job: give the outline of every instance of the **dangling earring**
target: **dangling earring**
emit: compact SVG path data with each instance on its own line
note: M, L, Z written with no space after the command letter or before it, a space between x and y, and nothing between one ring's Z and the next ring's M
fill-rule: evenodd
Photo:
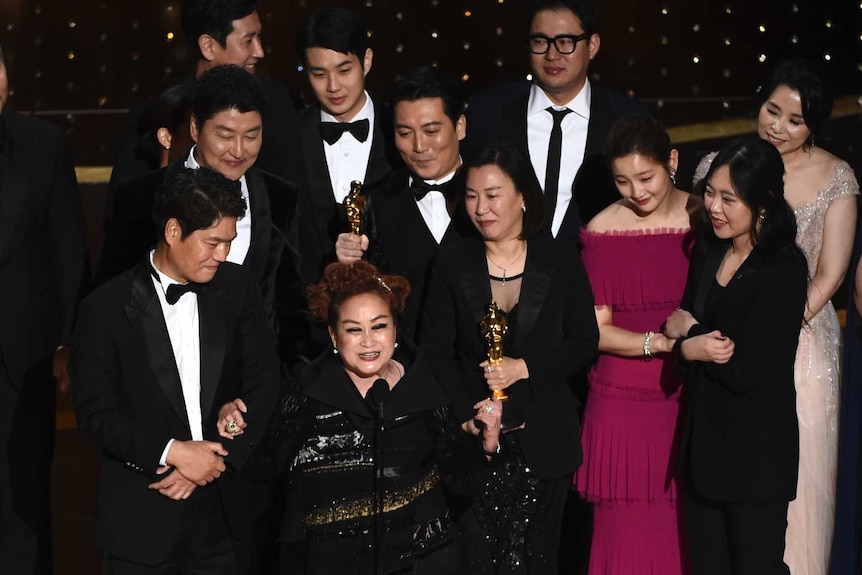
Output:
M396 342L394 344L394 348L398 348L399 344L400 343Z
M675 169L670 171L670 178L673 184L676 185L677 181L676 180L676 171Z
M527 210L526 211L526 206L522 206L522 213L524 213L525 214Z
M339 353L337 347L333 347L333 351L332 349L334 355L338 355Z

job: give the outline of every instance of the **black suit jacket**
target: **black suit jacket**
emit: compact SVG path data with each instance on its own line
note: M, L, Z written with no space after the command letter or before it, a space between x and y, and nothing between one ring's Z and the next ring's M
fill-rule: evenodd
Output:
M505 355L526 360L530 377L509 387L510 402L516 401L525 417L526 428L517 432L528 464L541 479L552 479L571 473L579 466L582 457L577 402L570 384L574 375L588 366L598 354L598 332L591 289L585 270L574 245L554 241L542 234L529 239L514 334L504 345ZM472 418L472 405L489 394L479 363L487 359L485 343L478 326L485 313L491 294L483 241L475 236L442 248L432 265L421 325L420 340L448 393L460 422Z
M687 362L681 359L678 343L675 349L682 370L688 381L684 388L682 401L680 450L685 476L699 495L714 500L747 504L788 501L795 498L799 449L794 380L794 363L807 292L807 269L804 256L798 252L767 254L756 247L720 294L710 301L709 296L726 249L725 243L693 262L681 307L690 311L700 323L691 328L688 337L719 330L736 343L732 359L724 365L707 362Z
M82 304L73 342L72 369L73 396L79 429L103 447L98 495L96 534L100 550L115 557L146 564L159 564L169 556L183 512L194 503L196 492L186 501L173 501L146 487L158 479L156 472L162 452L170 439L191 440L181 384L162 310L146 261L97 289ZM219 492L231 531L239 538L248 528L245 478L240 471L261 436L279 392L279 368L273 339L258 290L244 268L224 262L204 294L199 294L201 408L204 439L221 442L230 454L224 458L229 469L214 483ZM219 438L215 427L220 406L240 396L248 406L246 432L229 442Z
M261 289L266 309L279 337L279 344L284 358L291 354L294 340L302 337L306 328L301 328L304 306L299 275L297 208L297 193L294 185L268 172L252 167L245 173L251 207L252 227L251 243L244 263ZM155 192L164 182L183 170L187 154L169 166L124 184L119 190L105 224L105 238L102 257L96 276L96 283L100 284L137 264L158 239L159 233L151 217Z
M290 181L296 181L292 158L300 152L295 146L293 135L297 129L297 109L299 102L298 97L288 88L280 82L264 76L257 76L265 95L267 104L263 119L263 142L256 165ZM150 109L158 98L157 94L130 110L125 129L118 144L113 166L106 204L106 213L110 212L113 200L122 184L158 169L158 164L139 154L137 148L141 137L152 127L146 125L151 114ZM193 74L188 74L180 84L187 86L190 92L194 92L195 78Z
M369 194L368 226L370 242L368 259L389 273L401 275L409 281L411 288L399 326L402 335L410 339L415 339L417 326L424 297L429 265L441 247L476 234L475 228L467 215L463 205L464 185L463 174L456 175L457 181L453 184L452 199L452 219L440 243L436 241L421 214L414 195L408 184L409 174L407 170L400 170L393 173L387 187L380 192Z
M302 175L298 178L300 219L300 252L302 256L302 278L307 283L318 282L323 267L328 263L335 260L334 247L338 234L347 230L346 216L342 206L336 203L325 155L324 144L320 130L320 105L312 105L299 113L298 147L302 151L296 158L300 163L294 171ZM363 186L368 190L384 185L391 170L388 140L384 137L386 109L375 102L375 122L371 132L372 144Z
M573 201L569 206L556 239L577 241L580 228L607 206L620 198L603 154L603 148L608 130L616 119L624 116L649 113L648 108L639 101L591 83L590 116L583 163L573 183ZM481 146L497 141L506 141L517 147L529 158L527 131L527 107L532 84L524 80L479 92L470 99L467 117L467 141L465 146L469 154L475 154ZM545 214L548 227L553 215Z
M62 130L41 120L4 110L0 116L3 136L0 154L0 278L0 314L3 326L0 330L0 364L4 363L14 386L21 387L28 372L38 361L51 356L58 345L70 343L75 306L87 259L80 198L72 164L65 150Z

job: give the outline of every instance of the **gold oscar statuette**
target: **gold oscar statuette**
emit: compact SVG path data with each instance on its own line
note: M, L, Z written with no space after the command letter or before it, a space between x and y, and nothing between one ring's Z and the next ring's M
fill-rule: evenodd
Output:
M366 206L366 198L362 190L362 182L353 180L351 183L351 188L343 203L345 209L350 230L350 234L361 235L362 231L362 223L364 218Z
M482 335L485 340L487 348L487 356L491 366L502 363L504 355L503 343L508 331L507 320L501 309L497 305L493 299L489 301L486 313L479 325ZM508 397L503 390L493 390L492 395L492 399L506 400Z

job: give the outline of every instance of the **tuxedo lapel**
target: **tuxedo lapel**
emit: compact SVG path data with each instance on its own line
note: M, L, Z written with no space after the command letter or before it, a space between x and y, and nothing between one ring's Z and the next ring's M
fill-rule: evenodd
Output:
M371 135L372 139L371 148L365 178L363 185L370 184L383 181L388 175L391 169L386 157L384 141L384 136L381 127L379 110L375 110L374 127Z
M272 220L271 207L266 186L258 170L252 168L245 174L249 195L249 213L252 220L251 239L248 253L243 263L257 280L262 280L269 256L268 250L272 240Z
M28 196L28 173L39 168L31 166L31 162L37 160L36 143L29 135L19 133L15 127L14 118L3 118L6 124L6 132L4 149L0 157L0 255L3 254L13 232L16 228L15 223Z
M525 267L518 306L518 323L513 344L509 352L517 357L523 355L527 340L529 339L550 287L554 271L554 262L545 259L546 252L539 243L544 236L529 242L525 263Z
M313 106L301 115L300 136L306 174L305 182L306 192L309 195L314 212L312 216L314 219L319 241L326 251L330 242L329 237L329 226L334 213L335 199L325 155L323 139L320 133L320 118L318 106Z
M125 306L124 310L133 331L141 346L156 377L157 383L177 415L186 425L191 435L182 389L182 386L160 302L156 294L148 267L150 263L142 263L136 268L132 282L132 291L129 304Z
M502 139L513 144L529 159L529 151L527 129L527 109L529 98L529 90L523 95L515 98L505 104L503 108L503 114Z
M473 241L465 244L461 264L461 287L464 297L468 303L472 319L476 326L476 333L479 338L479 323L485 315L488 303L492 298L490 285L485 258L485 250L484 243L477 238Z
M591 156L602 153L606 136L614 120L614 116L606 107L602 95L602 91L593 85L592 90L590 112L584 157L585 159Z
M216 390L218 386L228 338L228 327L226 310L232 303L215 280L209 284L206 293L198 295L198 305L200 332L200 405L202 417L205 422L211 409Z

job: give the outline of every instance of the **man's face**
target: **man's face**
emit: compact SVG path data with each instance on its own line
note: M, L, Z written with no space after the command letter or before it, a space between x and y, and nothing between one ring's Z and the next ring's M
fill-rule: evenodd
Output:
M165 239L170 249L166 250L165 258L159 262L163 272L173 279L182 283L189 281L200 283L206 283L212 280L220 264L226 260L232 241L236 236L236 217L223 217L207 228L196 230L183 239L180 225L176 219L170 219L167 223L165 231Z
M600 40L598 34L593 34L589 39L578 41L572 54L561 54L552 43L545 54L530 54L530 63L535 81L546 93L555 104L561 105L569 102L579 93L587 77L589 63L598 51ZM539 35L548 38L554 38L560 35L579 35L585 33L580 20L572 11L566 9L540 10L534 17L530 30L530 36Z
M242 67L251 73L255 73L257 63L264 57L264 53L261 42L261 23L257 12L253 12L246 17L233 21L233 31L227 36L224 47L214 40L210 45L210 51L203 50L204 55L214 66L232 64Z
M460 163L459 152L459 142L464 139L466 130L466 120L462 114L454 125L445 112L442 98L427 98L414 101L399 101L395 108L395 144L402 158L413 174L425 180L438 180L457 169Z
M347 54L319 47L306 49L306 60L308 77L316 98L324 110L340 121L345 122L352 120L365 104L366 100L364 90L365 78L371 67L372 61L372 51L367 49L362 62L355 54Z
M196 142L195 157L198 163L214 170L234 181L239 180L256 161L262 144L262 126L261 115L255 111L242 113L235 109L228 109L217 113L201 126L195 117L191 118L190 131L192 139Z
M4 62L0 59L0 111L2 111L5 106L6 102L8 98L8 81L6 68Z

